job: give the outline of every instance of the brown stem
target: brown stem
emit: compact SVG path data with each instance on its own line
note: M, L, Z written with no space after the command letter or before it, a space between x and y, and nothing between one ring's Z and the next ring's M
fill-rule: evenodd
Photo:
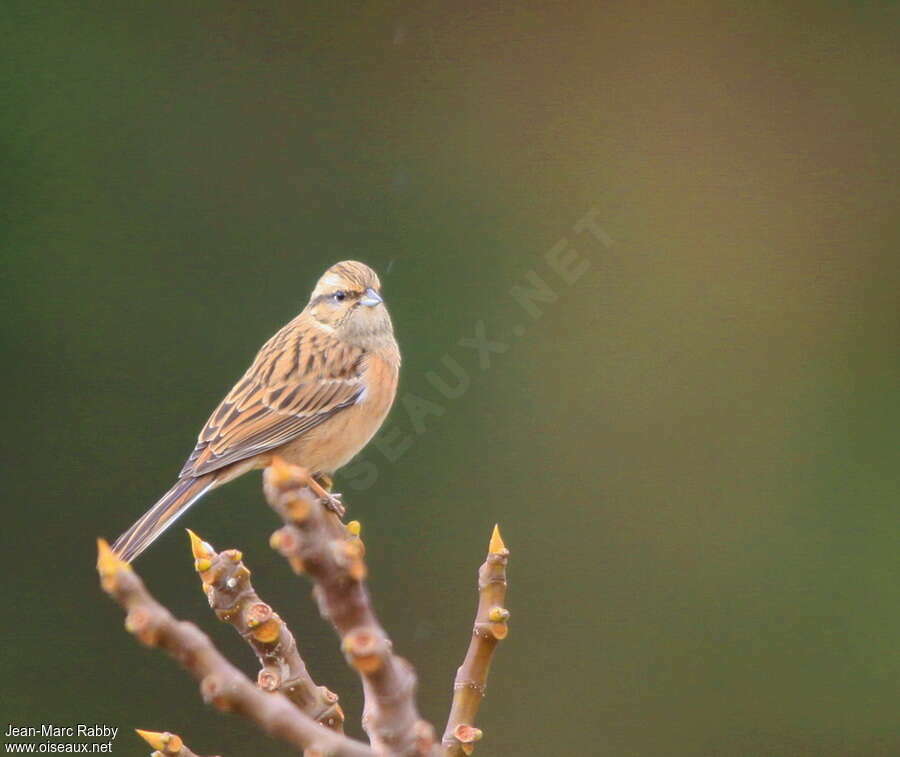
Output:
M338 697L324 686L318 686L311 677L300 654L294 636L276 612L258 596L250 581L250 572L243 563L241 551L231 549L218 553L189 529L194 560L194 565L201 578L204 591L211 607L219 619L232 625L254 651L262 666L258 678L258 686L266 691L282 693L301 710L324 726L343 733L344 714L338 703Z
M199 757L194 752L189 749L178 735L168 732L153 732L136 729L137 734L142 738L155 750L150 757Z
M309 754L327 754L333 757L375 757L371 747L324 727L297 708L283 696L262 692L220 654L208 638L193 624L178 620L152 597L129 564L119 559L104 540L98 540L98 569L103 589L127 611L126 628L146 645L163 649L176 659L199 681L204 699L223 711L234 711L252 720L268 733Z
M504 606L507 585L506 570L509 553L500 536L499 528L495 526L490 543L488 554L478 573L479 600L472 637L465 659L459 668L454 683L454 696L448 721L442 740L445 757L460 757L471 754L474 749L474 743L482 737L482 732L473 725L485 693L488 674L494 651L498 642L507 637L509 612Z
M286 557L295 571L308 573L315 583L314 593L322 615L332 623L342 639L342 649L348 661L361 675L366 702L363 723L377 753L404 756L430 754L435 746L433 728L420 717L414 701L416 677L411 665L405 660L393 654L391 642L373 611L365 585L366 567L363 559L364 547L358 535L358 523L347 526L313 494L309 486L310 477L307 471L276 458L265 472L264 488L268 502L287 525L273 534L272 545Z

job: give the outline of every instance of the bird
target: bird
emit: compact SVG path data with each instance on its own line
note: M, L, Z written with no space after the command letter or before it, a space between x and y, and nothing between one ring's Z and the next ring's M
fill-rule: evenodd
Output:
M340 495L328 492L334 472L346 464L369 442L384 421L396 395L401 357L377 273L364 263L350 260L335 263L319 278L304 309L263 345L250 366L207 420L174 485L114 543L113 550L120 559L130 563L206 493L252 470L270 466L274 456L307 469L313 476L312 485L329 506L343 514Z

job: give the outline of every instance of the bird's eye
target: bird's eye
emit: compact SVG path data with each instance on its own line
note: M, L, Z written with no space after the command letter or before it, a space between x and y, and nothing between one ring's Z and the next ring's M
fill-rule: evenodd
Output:
M344 291L337 291L333 296L336 301L340 302L345 300L348 294Z

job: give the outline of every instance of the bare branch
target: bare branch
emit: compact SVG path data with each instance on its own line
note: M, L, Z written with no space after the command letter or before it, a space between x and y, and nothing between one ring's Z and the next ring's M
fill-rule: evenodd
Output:
M119 559L104 540L98 540L98 569L103 589L127 611L125 627L146 645L163 649L176 659L199 681L203 699L221 710L236 712L252 720L266 732L309 754L327 754L333 757L375 757L370 747L324 727L298 709L283 696L261 691L221 655L208 638L193 624L176 619L152 597L129 564Z
M300 654L294 637L278 614L258 596L250 581L250 571L242 561L242 552L232 549L219 553L189 529L195 568L201 577L203 589L213 610L219 619L230 624L251 647L262 665L257 683L264 691L281 692L301 710L324 726L343 733L344 714L338 703L337 695L313 681Z
M272 543L288 560L295 572L308 573L315 583L314 593L322 615L331 622L341 637L343 651L348 661L361 675L366 702L363 723L376 752L394 755L417 755L432 754L435 747L433 728L420 717L414 701L416 678L413 668L407 661L393 654L391 641L375 615L364 583L366 568L363 558L364 548L356 528L349 528L313 494L308 471L276 459L264 474L264 490L269 503L287 525L273 534Z
M495 525L486 559L478 571L479 600L472 637L464 661L458 670L454 683L454 695L451 710L442 741L446 757L461 757L472 753L475 742L481 739L483 733L473 725L485 693L488 674L494 651L498 642L507 637L509 612L504 606L507 585L506 570L509 553L500 536L499 528Z

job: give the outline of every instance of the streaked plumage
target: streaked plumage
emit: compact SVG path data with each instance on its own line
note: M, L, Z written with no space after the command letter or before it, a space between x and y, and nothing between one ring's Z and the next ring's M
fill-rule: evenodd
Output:
M254 468L265 467L275 453L316 473L329 475L349 461L369 441L384 420L396 392L400 358L387 308L380 299L380 281L368 265L346 260L329 268L318 282L305 309L264 344L248 370L212 414L198 437L197 445L182 468L178 482L115 543L114 550L126 560L133 560L180 515L206 492Z

